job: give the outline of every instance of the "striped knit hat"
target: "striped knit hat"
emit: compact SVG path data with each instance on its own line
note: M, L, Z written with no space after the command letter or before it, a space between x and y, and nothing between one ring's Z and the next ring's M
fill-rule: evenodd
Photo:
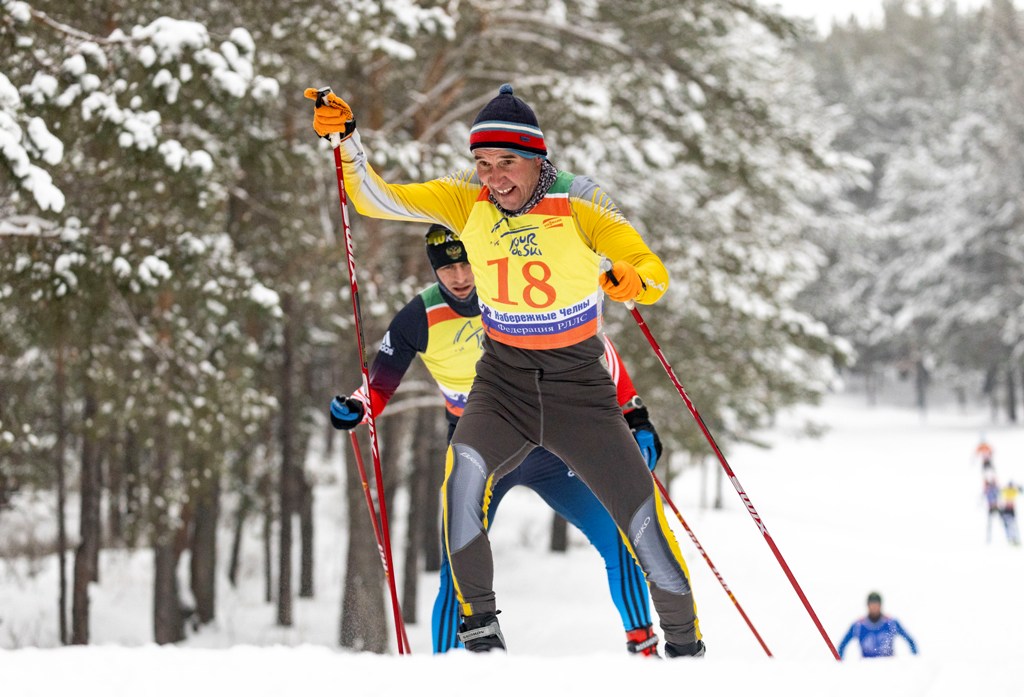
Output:
M506 82L499 89L499 93L478 114L470 131L470 151L480 148L492 148L510 150L526 158L546 157L547 151L543 133L532 109L522 100L514 95L512 86Z

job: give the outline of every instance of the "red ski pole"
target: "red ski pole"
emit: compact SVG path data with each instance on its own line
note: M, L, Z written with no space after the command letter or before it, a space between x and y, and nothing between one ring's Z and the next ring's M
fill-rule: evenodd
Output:
M633 302L625 303L645 336L682 399L710 445L729 479L780 565L789 581L834 657L838 661L842 660L796 579L768 531L764 523L714 439L677 377L659 345ZM610 260L602 259L601 269L615 286L619 284L611 272L612 266Z
M697 549L701 554L742 617L767 655L772 658L771 652L734 595L696 537L695 534L686 522L678 509L669 496L668 492L656 475L652 474L653 478L663 497L675 513L678 519L690 537Z
M390 570L394 569L390 540L383 479L372 402L369 398L366 410L380 517L380 530L384 553L382 559L390 592L396 631L399 654L411 653L404 638L406 634L394 577ZM329 137L333 148L343 226L344 240L349 273L350 289L364 394L370 396L368 366L365 354L356 271L354 249L348 215L343 169L340 152L340 134L332 133ZM323 98L331 91L329 87L318 89L317 107L321 106Z

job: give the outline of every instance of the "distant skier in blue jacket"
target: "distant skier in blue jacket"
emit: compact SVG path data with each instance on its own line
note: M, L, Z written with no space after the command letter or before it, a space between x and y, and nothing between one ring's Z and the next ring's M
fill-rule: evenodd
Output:
M842 659L846 648L854 638L858 640L863 658L893 657L895 637L899 634L907 641L912 654L918 653L916 644L897 619L883 615L881 611L881 596L876 592L871 592L867 599L868 614L853 623L839 644L838 653Z

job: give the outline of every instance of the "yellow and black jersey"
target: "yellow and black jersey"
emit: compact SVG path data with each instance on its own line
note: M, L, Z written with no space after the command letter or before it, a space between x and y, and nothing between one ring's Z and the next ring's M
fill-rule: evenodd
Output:
M645 304L656 302L668 288L668 274L660 259L651 250L609 197L591 178L560 171L554 185L535 206L523 214L507 218L489 199L489 190L481 184L473 169L462 170L428 182L398 185L385 182L370 166L357 132L340 145L347 191L357 210L368 217L439 224L457 232L466 247L476 280L488 350L493 346L510 366L559 370L600 357L604 349L600 340L602 295L598 281L600 258L631 263L645 284L636 301Z

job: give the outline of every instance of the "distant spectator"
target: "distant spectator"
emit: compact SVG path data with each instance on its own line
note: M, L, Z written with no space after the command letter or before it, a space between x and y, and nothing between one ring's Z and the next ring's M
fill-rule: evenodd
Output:
M879 593L871 592L867 598L867 615L853 623L839 644L838 650L841 660L848 644L856 637L861 649L863 658L890 657L894 655L895 636L900 635L907 641L912 655L918 653L916 644L897 619L882 615L882 600Z

